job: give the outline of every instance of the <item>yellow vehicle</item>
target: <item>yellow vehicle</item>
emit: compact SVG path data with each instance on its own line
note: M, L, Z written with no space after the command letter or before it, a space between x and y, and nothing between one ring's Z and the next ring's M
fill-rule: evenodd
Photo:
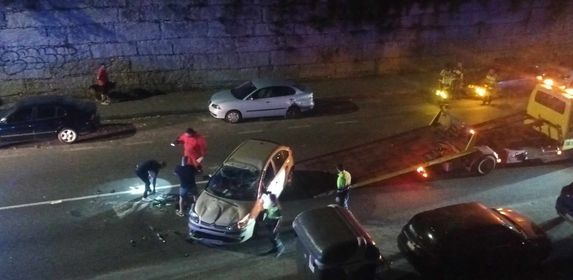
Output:
M527 108L520 112L474 125L470 127L460 120L454 117L442 108L431 121L429 125L376 141L297 163L300 169L323 171L332 169L332 162L340 161L346 155L353 155L345 163L345 167L352 171L353 177L360 178L352 187L360 187L408 173L415 172L426 178L432 177L434 171L447 172L464 169L478 175L486 175L500 165L510 165L529 161L548 162L570 158L573 154L573 89L568 89L547 80L535 86L530 95Z

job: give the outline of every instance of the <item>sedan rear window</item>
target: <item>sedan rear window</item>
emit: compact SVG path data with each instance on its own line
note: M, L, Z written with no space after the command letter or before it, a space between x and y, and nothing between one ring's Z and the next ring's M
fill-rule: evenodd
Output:
M257 89L251 81L248 81L244 83L235 88L231 89L231 92L234 97L241 100L243 99L249 94L255 90Z
M219 197L237 200L253 200L257 199L259 171L254 168L243 168L235 166L224 165L212 176L208 183L207 188L210 192Z

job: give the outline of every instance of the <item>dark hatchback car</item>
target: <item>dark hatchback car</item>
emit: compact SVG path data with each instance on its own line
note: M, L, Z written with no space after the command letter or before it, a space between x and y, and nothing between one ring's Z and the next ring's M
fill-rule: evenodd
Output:
M489 208L478 202L469 202L435 209L416 214L403 228L398 237L398 247L412 265L421 273L427 276L437 276L441 278L448 276L465 276L481 278L493 275L497 278L503 275L512 275L516 272L529 271L538 267L549 254L551 247L550 241L543 230L527 218L512 210L499 208L495 209Z
M558 214L566 220L573 223L573 182L568 185L563 187L558 198L557 199L555 207Z
M25 98L19 101L9 109L0 112L0 144L25 142L55 138L57 136L58 140L63 143L73 143L78 139L78 135L94 131L99 125L99 118L96 105L92 102L78 100L68 96L37 96Z

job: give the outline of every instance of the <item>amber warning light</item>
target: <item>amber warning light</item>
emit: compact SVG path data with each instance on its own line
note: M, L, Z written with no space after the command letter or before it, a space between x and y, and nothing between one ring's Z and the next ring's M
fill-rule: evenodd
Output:
M428 178L428 174L425 169L425 168L421 166L417 168L416 172L422 176L422 177L427 178Z

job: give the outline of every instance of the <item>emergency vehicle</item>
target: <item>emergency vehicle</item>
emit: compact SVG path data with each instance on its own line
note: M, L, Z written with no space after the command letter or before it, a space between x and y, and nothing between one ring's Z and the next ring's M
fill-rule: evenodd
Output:
M542 163L566 159L573 155L573 88L566 88L549 79L545 79L534 87L530 94L526 110L503 117L470 126L453 116L443 106L427 126L409 131L383 139L341 151L346 155L351 155L351 158L344 158L344 164L358 181L350 187L360 187L408 173L415 172L426 178L430 177L434 171L447 172L462 169L480 175L487 175L499 165L508 165L534 161ZM333 165L342 158L338 152L297 163L297 170L331 170Z

